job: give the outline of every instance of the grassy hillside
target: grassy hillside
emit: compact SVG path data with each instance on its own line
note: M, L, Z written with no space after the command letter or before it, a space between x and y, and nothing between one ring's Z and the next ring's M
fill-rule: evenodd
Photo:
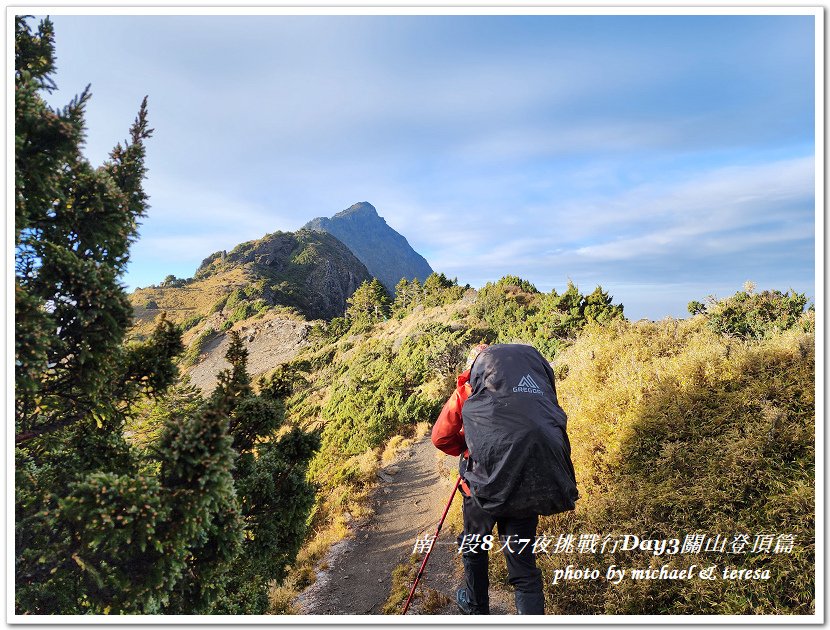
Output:
M161 285L136 289L130 297L135 321L132 334L140 338L147 336L152 330L156 317L166 310L168 319L188 330L198 325L214 313L218 313L212 328L228 329L239 321L262 315L275 307L294 312L310 319L329 319L342 315L346 307L346 301L363 281L372 279L364 265L339 241L328 233L303 230L295 233L281 232L266 235L260 239L239 244L229 252L216 252L205 259L191 279L177 279L170 276Z
M507 277L475 293L446 282L394 303L381 321L353 327L341 318L314 325L300 354L261 379L257 388L285 401L286 424L318 431L323 445L309 466L309 478L319 489L307 540L287 580L272 592L273 610L287 612L291 598L314 580L314 568L331 544L349 534L350 523L371 515L368 498L377 486L377 468L402 446L428 431L454 385L470 345L480 342L531 342L553 361L561 404L568 414L573 457L581 497L574 512L541 519L539 534L604 541L630 533L644 539L677 539L682 546L689 536L717 537L727 546L746 534L750 553L732 553L733 547L658 555L647 551L577 548L539 555L545 577L548 613L570 614L792 614L812 612L814 605L814 312L804 311L803 295L743 292L707 306L695 302L693 319L630 323L622 318L622 307L600 288L585 296L572 284L564 294L541 293L521 278ZM180 321L216 298L223 306L185 335L196 338L218 317L232 322L232 311L249 298L253 270L207 263L215 268L183 289L205 289L200 302L186 302L188 291L148 290L141 298L154 299ZM611 564L624 569L703 567L769 570L768 580L624 580L610 585L603 575ZM756 536L793 537L791 553L751 552ZM551 582L555 571L570 566L601 570L602 579ZM507 579L503 560L491 562L493 580ZM461 525L457 505L448 518L448 529Z
M699 316L692 320L589 327L557 361L561 402L569 414L569 433L573 449L573 459L582 497L574 513L543 519L540 530L552 534L597 534L599 538L630 533L647 539L678 538L682 548L686 535L721 536L726 542L725 550L660 556L644 551L548 554L541 565L548 574L572 564L603 569L613 563L622 568L710 566L769 570L769 580L624 580L616 586L603 581L561 583L549 587L548 610L562 614L810 614L814 606L814 420L814 334L793 329L752 343L714 334ZM792 553L752 553L757 534L795 537ZM749 543L742 554L732 544L740 534L747 534Z
M190 282L185 286L155 286L137 289L129 296L134 312L134 325L131 332L137 336L147 336L152 332L156 318L163 312L167 312L167 318L186 329L190 329L189 323L199 321L213 312L216 305L226 301L229 295L236 290L242 290L254 280L251 273L242 268L235 268Z
M292 576L274 596L280 603L314 579L312 567L331 543L346 534L350 520L368 515L366 499L376 484L375 471L388 450L433 423L471 344L481 341L533 341L554 353L560 400L568 415L574 462L581 496L575 512L542 519L539 533L606 536L630 533L645 538L678 538L682 545L687 534L719 535L731 542L736 534L748 534L751 547L757 534L793 535L793 553L691 553L657 556L645 552L559 553L539 557L546 579L549 612L566 614L706 614L809 613L814 605L814 342L811 311L792 323L791 330L772 328L750 340L716 332L705 313L690 320L630 323L615 316L583 317L586 305L611 302L605 295L589 299L541 294L510 279L444 305L406 310L360 334L332 333L318 327L315 344L260 385L285 394L287 415L295 424L320 429L323 445L309 472L321 489L313 521L314 534L300 554ZM603 580L551 583L552 572L569 564L603 569L612 564L625 568L706 566L770 569L766 581L630 580L612 586ZM505 579L503 562L492 562L494 579Z

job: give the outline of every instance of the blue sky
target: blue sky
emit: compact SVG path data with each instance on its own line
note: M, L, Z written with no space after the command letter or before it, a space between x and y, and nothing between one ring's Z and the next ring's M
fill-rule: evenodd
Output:
M144 220L125 281L130 288L156 283L169 273L188 278L207 254L277 230L295 230L315 216L329 216L359 201L367 201L438 270L476 287L509 273L525 277L542 290L563 289L570 278L586 292L601 283L632 318L685 316L688 300L730 295L750 279L761 288L791 288L815 296L814 119L814 17L808 16L55 16L55 21L59 88L49 102L61 106L91 82L86 154L95 165L124 137L145 93L155 134L148 145L150 212Z

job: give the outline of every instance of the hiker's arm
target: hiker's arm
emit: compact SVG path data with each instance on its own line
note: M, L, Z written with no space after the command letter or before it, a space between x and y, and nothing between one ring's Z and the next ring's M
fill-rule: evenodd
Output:
M461 409L464 401L457 388L446 402L433 428L432 435L432 442L438 449L450 455L460 455L466 448L466 443L463 435Z

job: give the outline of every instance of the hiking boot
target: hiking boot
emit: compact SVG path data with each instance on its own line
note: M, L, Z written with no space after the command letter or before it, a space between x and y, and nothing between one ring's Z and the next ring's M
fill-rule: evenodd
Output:
M466 608L471 608L474 612L464 614L489 614L489 579L488 575L487 552L463 554L462 559L465 577L462 586Z
M482 610L481 607L475 606L470 602L468 593L466 588L459 588L456 593L456 603L461 612L466 615L483 614L489 614L489 610Z
M518 615L544 615L544 596L541 591L533 592L527 592L515 591L515 601Z

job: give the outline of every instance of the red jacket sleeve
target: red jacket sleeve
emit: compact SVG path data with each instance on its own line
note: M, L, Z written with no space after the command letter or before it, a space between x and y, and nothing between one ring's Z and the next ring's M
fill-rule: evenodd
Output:
M469 378L469 370L462 373L457 379L457 388L446 402L433 428L432 435L432 442L440 450L450 455L459 455L467 449L464 437L462 421L462 409L464 402L470 394L471 388L468 382Z

